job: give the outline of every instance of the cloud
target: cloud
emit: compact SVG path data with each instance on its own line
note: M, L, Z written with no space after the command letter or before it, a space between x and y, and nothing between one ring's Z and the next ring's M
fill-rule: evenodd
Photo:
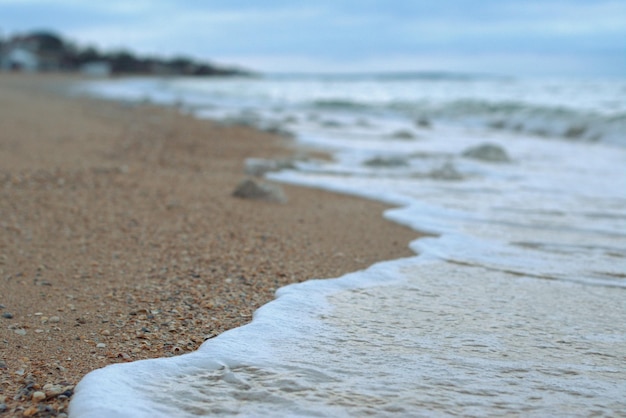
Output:
M606 66L620 64L618 56L626 54L626 4L621 0L440 0L433 2L406 0L318 0L314 2L291 0L208 0L200 2L179 2L172 0L151 0L91 2L72 0L0 0L0 13L5 19L2 29L4 34L36 28L55 29L81 43L89 43L110 49L124 46L142 53L184 54L207 59L223 57L249 57L251 62L274 63L273 67L311 66L315 63L343 69L350 62L376 66L380 60L418 66L427 63L442 65L464 61L474 67L474 56L508 57L509 61L532 61L530 57L544 56L553 68L579 68L572 62L593 59L599 73L616 71ZM558 56L564 64L557 65Z

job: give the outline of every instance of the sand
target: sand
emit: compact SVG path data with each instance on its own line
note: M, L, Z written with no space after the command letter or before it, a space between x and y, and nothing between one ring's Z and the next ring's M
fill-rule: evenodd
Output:
M330 278L367 267L377 261L409 256L408 243L417 233L383 220L381 214L387 207L382 204L315 190L281 185L289 202L279 203L241 199L231 196L237 184L244 179L243 162L248 157L277 158L307 153L287 139L243 127L228 127L182 115L171 109L68 97L60 93L73 79L69 76L0 74L0 408L6 416L65 416L74 385L89 371L113 363L177 355L195 350L205 340L250 321L254 310L271 300L277 287L313 278Z

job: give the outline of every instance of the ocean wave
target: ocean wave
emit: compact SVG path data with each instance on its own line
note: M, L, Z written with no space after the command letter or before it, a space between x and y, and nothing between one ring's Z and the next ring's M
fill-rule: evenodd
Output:
M456 119L465 123L472 123L485 126L494 129L521 132L544 137L559 137L571 140L600 141L618 144L626 145L626 136L622 133L626 132L626 113L604 115L594 112L584 112L579 110L560 107L553 107L530 105L520 102L511 102L493 103L477 100L462 100L446 104L430 111L430 116L436 118ZM420 109L408 109L416 112L420 115Z
M493 102L485 100L457 100L441 103L434 103L427 101L408 102L404 101L375 104L371 102L352 100L338 99L334 100L315 100L311 105L314 109L350 112L358 111L381 112L391 112L417 120L430 119L471 126L522 133L545 137L557 137L563 139L594 142L599 141L626 146L626 112L607 114L571 109L561 106L543 106L513 101Z
M322 81L357 82L368 81L384 82L405 81L465 81L488 80L510 80L512 77L498 75L435 71L400 71L396 72L373 72L351 73L269 73L262 76L264 79L274 81L305 81L307 80Z
M626 86L623 82L593 81L586 82L517 80L493 77L447 73L404 73L376 74L354 75L285 74L269 76L265 79L217 81L190 79L163 80L159 79L129 79L114 83L90 83L90 90L100 96L168 103L184 101L188 104L218 103L221 107L236 108L279 106L287 105L292 108L328 114L332 113L381 117L395 116L420 121L429 120L435 122L548 137L554 137L574 141L603 142L626 146L626 108L621 93Z

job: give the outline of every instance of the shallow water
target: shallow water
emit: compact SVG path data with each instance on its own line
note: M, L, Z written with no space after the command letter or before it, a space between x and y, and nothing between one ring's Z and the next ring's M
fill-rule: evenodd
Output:
M79 384L71 404L72 417L209 415L372 416L493 415L553 416L626 415L626 367L626 209L626 100L626 81L556 81L481 79L325 79L288 77L263 80L176 80L134 79L87 85L91 93L122 100L152 100L225 123L246 123L262 129L292 132L300 143L335 152L336 161L296 160L293 169L267 174L273 180L332 190L387 202L399 207L384 214L389 219L434 235L410 243L418 256L379 264L337 280L311 281L278 290L278 299L258 310L251 325L229 331L205 343L195 354L112 366L91 373ZM506 155L500 162L477 158L466 151L487 143L499 147Z
M107 367L87 376L71 405L76 416L193 416L202 415L285 416L489 415L560 416L618 415L626 409L623 395L626 381L625 356L626 337L620 324L626 313L623 294L610 288L507 276L478 267L461 269L451 263L413 259L376 265L364 274L365 285L354 289L355 277L348 277L344 286L336 282L295 285L282 291L283 296L260 311L253 324L228 332L208 343L193 355ZM100 402L98 408L88 412L95 402ZM480 286L473 282L477 276L481 279ZM102 404L102 398L116 401Z

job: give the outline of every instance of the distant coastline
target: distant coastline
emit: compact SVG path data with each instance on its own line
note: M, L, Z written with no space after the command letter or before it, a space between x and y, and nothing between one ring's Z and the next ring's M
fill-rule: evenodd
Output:
M0 69L5 71L24 72L74 72L97 76L126 75L174 75L197 76L253 76L254 72L238 68L217 65L183 56L168 58L138 55L124 49L112 51L102 51L93 46L81 46L53 32L45 31L35 31L26 33L14 35L6 39L0 38Z

